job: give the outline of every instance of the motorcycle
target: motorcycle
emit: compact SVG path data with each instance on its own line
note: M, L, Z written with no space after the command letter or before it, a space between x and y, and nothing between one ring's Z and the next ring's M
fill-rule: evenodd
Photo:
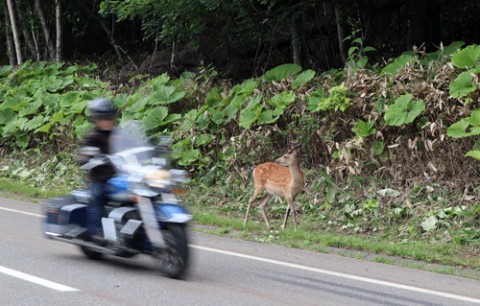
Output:
M100 259L104 254L127 258L140 254L152 255L158 263L158 269L169 277L177 279L184 278L189 266L188 224L193 218L175 195L182 190L178 187L189 179L184 170L170 169L170 162L166 155L170 142L163 137L159 145L154 146L147 141L139 122L130 122L112 132L110 147L112 154L106 156L98 155L98 148L85 148L83 153L94 157L81 168L88 170L110 163L115 167L117 175L108 181L108 203L105 208L105 214L102 218L103 238L101 242L90 239L85 235L87 224L87 208L91 192L87 189L77 190L64 197L49 199L44 204L45 217L44 233L48 238L78 246L85 256L90 259Z

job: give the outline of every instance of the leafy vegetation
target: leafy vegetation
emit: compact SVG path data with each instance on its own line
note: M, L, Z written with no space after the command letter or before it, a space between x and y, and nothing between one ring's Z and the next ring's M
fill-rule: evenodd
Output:
M95 70L95 65L85 66L65 66L61 64L48 64L44 62L28 62L16 68L5 66L0 72L1 81L0 88L0 130L3 146L14 146L22 149L47 143L51 146L51 141L58 146L64 146L69 144L65 136L71 134L82 135L90 125L83 114L85 107L89 100L95 97L104 95L108 92L105 84L93 78L91 74Z
M189 207L200 216L203 209L227 217L213 220L225 232L230 227L240 230L242 216L252 189L250 170L253 165L276 158L284 152L288 139L304 142L302 166L306 171L306 191L297 198L304 213L301 238L288 231L278 239L291 238L299 245L309 245L315 233L324 232L358 235L377 241L377 253L395 255L398 249L386 246L393 243L411 246L419 241L437 246L451 244L450 252L463 246L473 255L480 241L478 222L480 211L475 180L478 174L475 160L463 155L480 156L475 138L480 132L480 112L475 110L478 88L458 96L451 93L452 86L467 69L475 69L478 61L471 46L455 51L460 42L433 53L402 55L384 67L355 66L346 71L332 70L320 74L293 64L282 65L267 71L264 75L231 85L209 67L182 73L177 79L165 74L143 80L141 86L134 86L142 76L138 76L114 90L106 83L90 76L95 73L95 66L67 66L62 64L28 63L18 67L6 67L1 70L0 105L0 124L5 158L0 164L3 177L26 181L32 186L77 186L81 181L72 156L77 138L90 126L83 110L89 99L98 96L111 96L119 109L120 120L141 119L152 137L167 133L175 138L174 162L190 171L194 179L186 198ZM269 212L275 218L281 218L285 203L271 202ZM348 242L332 238L331 246L371 248ZM410 258L428 258L420 249L400 255ZM263 232L260 225L253 223L244 232ZM428 259L432 261L446 261L447 253ZM469 261L454 264L479 267Z
M393 105L388 108L385 112L384 120L387 124L393 126L402 126L406 124L412 123L425 109L425 105L422 100L412 101L413 96L410 94L405 94L398 98Z

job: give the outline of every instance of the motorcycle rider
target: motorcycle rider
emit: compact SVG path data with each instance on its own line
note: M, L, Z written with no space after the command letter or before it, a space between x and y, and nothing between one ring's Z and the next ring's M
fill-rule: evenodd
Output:
M98 154L106 155L110 153L109 143L112 132L116 126L116 109L111 100L107 98L95 98L89 102L86 110L87 114L95 126L80 142L80 147L77 153L79 162L82 165L86 164L91 158L98 157ZM89 205L87 211L87 238L99 243L106 243L103 238L101 221L107 202L107 181L115 175L115 170L112 164L105 164L91 168L88 172L88 176L90 181L90 188L91 196Z

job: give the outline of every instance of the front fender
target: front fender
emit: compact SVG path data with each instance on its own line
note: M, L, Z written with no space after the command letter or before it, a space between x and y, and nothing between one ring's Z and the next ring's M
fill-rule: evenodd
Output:
M156 216L159 222L172 223L186 223L192 220L192 216L184 207L177 205L173 204L169 204L155 203L154 207Z

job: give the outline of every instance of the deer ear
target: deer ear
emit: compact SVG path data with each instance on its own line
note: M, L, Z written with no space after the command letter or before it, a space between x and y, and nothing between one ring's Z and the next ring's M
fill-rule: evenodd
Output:
M299 156L301 153L301 144L297 146L293 149L292 149L295 155L295 156Z
M302 144L301 142L289 141L288 144L290 149L294 150L295 149L301 146Z

